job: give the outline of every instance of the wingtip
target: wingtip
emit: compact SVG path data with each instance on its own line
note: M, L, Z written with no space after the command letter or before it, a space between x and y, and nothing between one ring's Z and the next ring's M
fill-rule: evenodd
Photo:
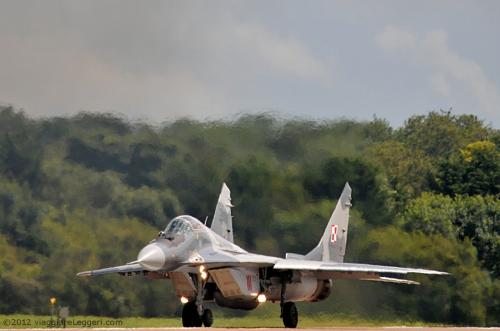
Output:
M445 276L450 275L450 273L442 271L434 270L425 270L426 272L424 273L431 275L441 275Z
M84 272L80 272L75 275L78 277L88 277L92 276L92 271L82 271Z

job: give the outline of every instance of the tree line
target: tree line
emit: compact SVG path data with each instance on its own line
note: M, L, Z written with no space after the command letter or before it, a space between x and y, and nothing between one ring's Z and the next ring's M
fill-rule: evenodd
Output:
M419 287L342 281L334 283L332 296L324 302L299 306L302 311L349 314L369 318L392 318L473 325L498 325L500 321L500 133L474 116L437 111L408 118L400 128L392 128L386 120L357 121L346 119L319 121L279 118L271 114L243 115L231 120L201 122L187 118L155 125L143 122L130 122L116 114L83 112L74 116L34 119L9 106L0 109L0 313L47 313L47 299L54 295L75 314L118 316L163 316L177 314L180 307L168 282L109 276L87 280L74 277L78 271L121 264L135 259L138 250L176 215L189 214L201 220L212 217L221 185L224 180L232 191L235 241L245 249L281 257L286 252L305 253L316 245L345 182L349 181L354 191L346 261L431 268L451 272L449 277L415 277L423 284Z

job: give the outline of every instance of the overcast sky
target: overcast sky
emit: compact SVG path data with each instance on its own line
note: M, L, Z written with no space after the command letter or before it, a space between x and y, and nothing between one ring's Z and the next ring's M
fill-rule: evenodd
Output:
M185 1L49 1L0 0L0 104L11 104L37 117L73 114L81 110L118 112L132 119L145 119L156 122L187 116L199 119L233 119L236 114L272 111L282 115L322 119L345 117L369 121L374 115L387 119L394 125L401 125L411 114L423 114L431 110L450 109L457 113L471 113L498 128L500 121L500 1Z

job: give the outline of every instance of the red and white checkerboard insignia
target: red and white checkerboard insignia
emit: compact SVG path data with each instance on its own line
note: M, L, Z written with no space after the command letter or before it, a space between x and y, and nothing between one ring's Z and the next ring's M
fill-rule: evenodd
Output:
M337 241L338 225L334 224L332 225L331 234L331 242L333 243Z

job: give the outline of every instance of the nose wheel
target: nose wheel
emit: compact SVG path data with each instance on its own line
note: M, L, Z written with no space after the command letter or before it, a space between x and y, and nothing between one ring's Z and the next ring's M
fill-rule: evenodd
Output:
M182 323L184 327L201 327L202 325L206 327L210 327L213 323L214 320L212 312L210 309L203 309L203 301L205 294L205 284L209 274L205 270L205 266L200 266L198 274L190 274L191 278L193 282L196 287L196 296L194 301L190 301L184 304L182 312Z
M198 308L195 302L188 302L183 306L182 315L182 323L183 327L201 327L202 325L206 327L211 327L213 323L214 319L212 311L209 309L204 309L201 317L198 313Z
M211 310L209 309L205 309L201 317L202 322L205 327L211 327L214 321L214 318Z
M201 327L202 325L202 320L198 313L197 307L195 303L196 302L188 302L183 306L182 315L182 323L183 327Z

